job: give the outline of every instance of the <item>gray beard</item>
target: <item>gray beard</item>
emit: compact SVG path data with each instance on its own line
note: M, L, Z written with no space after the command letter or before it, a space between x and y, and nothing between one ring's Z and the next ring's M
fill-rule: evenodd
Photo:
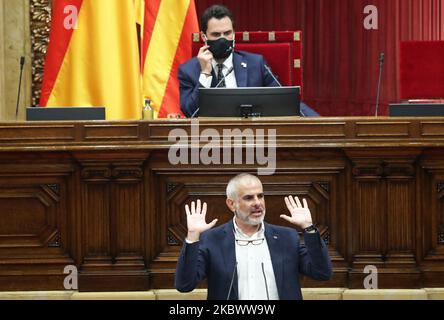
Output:
M260 224L264 221L265 213L266 213L265 209L264 209L262 217L258 218L252 218L248 215L244 215L236 210L235 213L236 217L242 221L244 223L248 225L252 225L255 226Z

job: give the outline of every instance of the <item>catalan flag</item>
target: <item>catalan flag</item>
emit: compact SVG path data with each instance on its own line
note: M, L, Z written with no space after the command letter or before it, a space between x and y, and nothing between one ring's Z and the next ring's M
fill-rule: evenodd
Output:
M113 120L140 119L143 105L143 97L141 92L140 55L136 25L137 17L137 0L54 0L50 39L46 60L40 103L41 106L106 106L106 119Z
M193 33L199 31L195 5L194 0L145 0L145 15L143 27L142 55L143 94L145 99L151 100L152 106L160 118L171 116L181 115L180 108L179 84L177 77L178 69L180 64L191 58L191 38Z

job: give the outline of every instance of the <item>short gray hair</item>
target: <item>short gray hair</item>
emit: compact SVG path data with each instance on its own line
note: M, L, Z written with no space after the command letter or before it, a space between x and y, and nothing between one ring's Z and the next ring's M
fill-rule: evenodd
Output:
M262 184L259 178L254 175L246 173L243 173L236 176L230 180L226 188L226 194L227 198L234 200L237 200L238 196L238 189L240 184L251 182L258 182Z

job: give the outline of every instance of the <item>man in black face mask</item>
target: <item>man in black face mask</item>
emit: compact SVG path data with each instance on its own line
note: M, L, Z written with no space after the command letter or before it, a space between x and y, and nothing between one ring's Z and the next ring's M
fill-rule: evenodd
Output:
M193 115L198 107L198 87L227 87L231 88L253 86L257 87L268 86L272 86L274 81L264 68L264 61L262 56L252 54L244 52L234 52L234 19L232 14L225 6L215 5L206 10L201 18L202 37L206 44L199 51L197 56L180 67L179 74L181 97L181 109L185 115L189 117Z
M201 20L201 26L202 30L201 34L205 44L199 51L198 55L179 67L180 96L181 110L187 117L194 117L198 108L198 88L203 87L209 88L218 86L230 88L243 87L273 87L279 85L270 74L265 67L265 62L263 56L242 51L234 51L235 43L234 19L232 14L226 7L219 5L214 5L207 9L204 13ZM304 110L305 105L301 104L301 110L307 115L318 115L312 110Z

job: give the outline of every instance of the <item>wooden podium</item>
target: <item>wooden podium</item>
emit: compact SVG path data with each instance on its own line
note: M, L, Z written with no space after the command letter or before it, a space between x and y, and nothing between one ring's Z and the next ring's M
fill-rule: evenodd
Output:
M224 130L263 130L266 135L275 131L277 168L274 175L262 176L266 198L268 223L287 225L278 215L286 212L283 196L291 194L305 197L328 245L334 268L333 280L324 283L303 279L303 286L363 288L364 268L371 264L378 268L380 288L444 287L444 118L299 118L295 119L200 120L198 129L192 128L190 120L164 120L148 122L70 122L0 123L0 290L64 290L64 267L75 264L79 273L79 291L145 290L159 288L172 288L177 258L186 233L184 204L199 198L208 203L208 220L218 217L221 224L233 217L225 205L225 186L230 177L241 172L258 172L256 164L171 164L167 155L174 142L167 139L173 130L188 134L188 142L209 128L220 135Z

